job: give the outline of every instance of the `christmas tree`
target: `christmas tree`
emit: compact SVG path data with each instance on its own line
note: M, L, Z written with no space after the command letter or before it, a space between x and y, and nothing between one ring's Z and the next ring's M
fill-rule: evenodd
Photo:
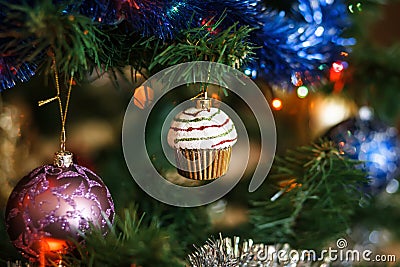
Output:
M322 0L272 1L251 0L196 1L100 0L0 1L0 172L1 194L0 263L4 266L363 266L395 266L399 260L400 232L396 224L400 217L398 185L400 160L399 121L400 51L398 46L396 14L400 7L397 2Z

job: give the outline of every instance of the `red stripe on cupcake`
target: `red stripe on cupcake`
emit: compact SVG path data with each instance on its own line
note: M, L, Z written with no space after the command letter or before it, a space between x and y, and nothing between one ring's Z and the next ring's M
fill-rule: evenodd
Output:
M198 114L204 111L208 111L206 110L200 110L194 113L190 113L185 111L183 111L183 114L190 116L196 117Z
M211 146L213 148L217 146L221 145L225 143L232 142L237 140L237 138L233 138L235 139L231 139L223 140L218 143Z
M190 127L186 129L175 127L171 127L172 130L177 131L184 131L189 132L195 130L203 130L209 128L220 128L224 126L229 123L230 119L228 117L225 122L223 124L217 125L211 125L196 127Z

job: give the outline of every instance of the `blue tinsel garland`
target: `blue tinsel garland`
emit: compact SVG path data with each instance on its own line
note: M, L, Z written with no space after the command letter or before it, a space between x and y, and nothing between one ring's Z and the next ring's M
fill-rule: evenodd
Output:
M201 26L201 24L207 22L213 18L219 18L226 15L221 27L225 28L238 21L240 25L248 25L252 27L261 27L261 23L258 19L261 9L261 3L257 0L250 1L234 0L227 0L219 1L205 0L201 1L195 0L175 0L171 1L155 0L142 0L140 1L123 1L121 8L121 12L131 24L133 29L145 36L154 36L164 40L173 39L182 29Z
M102 24L116 24L119 20L119 5L117 1L111 0L83 0L79 1L59 0L52 0L58 4L62 4L66 5L65 13L79 13L85 16L89 17L94 21L98 22Z
M346 6L341 0L333 0L329 1L321 0L299 0L298 4L294 5L292 14L295 14L294 18L287 15L283 12L269 10L264 13L263 20L264 28L260 31L256 31L254 39L256 44L263 47L257 51L257 59L253 64L249 66L250 74L254 70L258 72L261 77L265 79L271 84L276 85L282 88L290 88L297 85L306 84L312 84L324 77L326 69L329 68L332 63L340 58L340 54L347 51L346 46L354 45L355 39L345 39L340 37L344 30L350 23Z
M324 77L326 69L339 58L341 52L346 51L346 47L354 44L355 40L351 38L345 39L341 37L343 30L349 26L349 20L347 6L340 0L298 0L292 9L291 16L279 11L268 9L258 0L223 0L219 1L205 0L201 1L195 0L99 0L92 1L86 0L67 1L63 0L53 0L54 4L65 5L64 14L77 13L90 17L94 21L99 22L99 26L106 24L115 24L125 19L131 26L132 30L143 36L152 36L168 42L174 39L182 29L200 26L214 18L225 17L219 27L224 28L238 21L240 25L248 25L254 29L250 41L259 48L252 62L247 68L247 73L251 73L253 77L259 76L273 85L277 85L281 88L289 88L302 84L312 84ZM24 73L24 75L15 75L10 71L8 63L2 63L0 90L11 87L18 81L24 81L34 74L34 68L24 63L18 65L17 73ZM0 15L0 23L4 22L7 13L3 11ZM33 4L37 2L32 0L28 2Z
M32 63L22 63L18 64L15 57L0 57L0 92L5 89L7 89L15 86L17 81L24 82L28 81L35 73L37 65Z

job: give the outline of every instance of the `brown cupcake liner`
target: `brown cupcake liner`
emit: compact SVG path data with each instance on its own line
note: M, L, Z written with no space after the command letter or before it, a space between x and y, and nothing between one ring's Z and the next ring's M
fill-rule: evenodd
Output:
M210 180L218 178L222 176L226 173L228 169L231 156L232 147L221 149L176 149L175 152L178 173L183 176L190 179L199 180Z

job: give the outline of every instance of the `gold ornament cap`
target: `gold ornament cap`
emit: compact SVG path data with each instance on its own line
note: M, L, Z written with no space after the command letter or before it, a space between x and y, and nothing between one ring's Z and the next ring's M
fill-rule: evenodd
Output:
M73 163L73 153L72 153L68 151L60 151L56 153L55 154L54 161L54 165L60 168L66 168L70 167Z
M197 109L208 110L212 107L212 98L205 98L204 97L196 99L196 107Z

